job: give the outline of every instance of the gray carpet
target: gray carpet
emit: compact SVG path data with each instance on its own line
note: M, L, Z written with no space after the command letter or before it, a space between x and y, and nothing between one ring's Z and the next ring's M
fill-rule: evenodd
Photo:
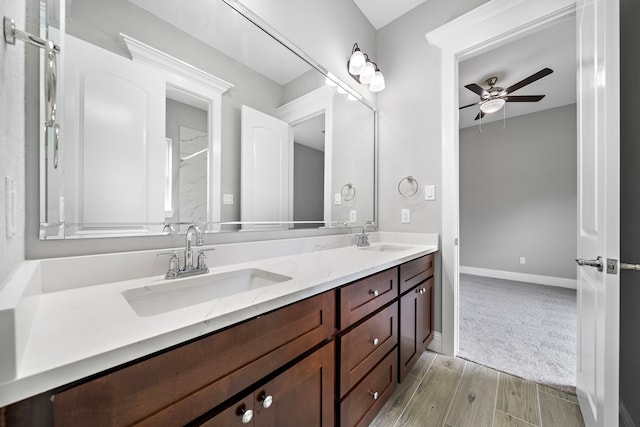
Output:
M459 353L461 357L528 380L569 391L574 390L576 371L576 290L477 276L460 274L459 324L460 328Z

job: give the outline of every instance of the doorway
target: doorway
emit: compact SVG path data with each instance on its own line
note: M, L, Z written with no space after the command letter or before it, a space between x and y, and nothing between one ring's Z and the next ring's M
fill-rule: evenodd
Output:
M459 295L460 357L542 384L573 392L576 378L576 271L575 267L577 216L577 165L575 31L575 15L569 15L540 30L533 31L459 62L459 105L468 107L460 109L459 153L460 275ZM491 113L481 114L479 89L488 90L491 83L495 92L503 90L511 95L499 110Z

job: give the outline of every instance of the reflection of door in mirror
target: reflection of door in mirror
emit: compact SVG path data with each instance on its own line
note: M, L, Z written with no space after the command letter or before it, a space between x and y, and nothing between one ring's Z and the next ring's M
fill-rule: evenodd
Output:
M65 177L65 214L67 223L79 236L85 233L146 232L150 223L162 223L164 216L164 171L166 144L162 131L165 118L164 103L165 83L163 77L147 67L67 35L65 62Z
M293 125L294 142L293 191L293 220L301 222L295 224L294 228L317 228L319 222L324 220L324 184L325 162L325 114L323 113Z
M291 128L288 123L244 105L241 108L241 212L242 230L289 228L288 222L292 220L292 200L290 194L292 175L293 145Z

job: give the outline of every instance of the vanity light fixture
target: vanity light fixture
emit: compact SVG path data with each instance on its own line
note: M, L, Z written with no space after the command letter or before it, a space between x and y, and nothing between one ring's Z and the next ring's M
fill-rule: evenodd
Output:
M370 92L379 92L385 88L385 81L382 73L375 62L371 61L367 54L362 52L356 42L352 49L352 53L347 65L349 74L360 84L368 84Z

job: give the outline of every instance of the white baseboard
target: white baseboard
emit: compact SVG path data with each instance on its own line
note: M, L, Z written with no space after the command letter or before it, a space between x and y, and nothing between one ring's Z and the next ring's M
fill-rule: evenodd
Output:
M442 337L441 332L434 331L434 337L431 343L429 344L428 349L435 352L440 353L442 352Z
M496 270L464 266L460 266L460 273L488 277L539 284L573 289L577 289L577 281L574 279L570 279L547 276L529 274Z
M628 412L624 404L621 399L620 401L619 410L621 425L619 426L624 427L636 427L636 425L631 416Z

